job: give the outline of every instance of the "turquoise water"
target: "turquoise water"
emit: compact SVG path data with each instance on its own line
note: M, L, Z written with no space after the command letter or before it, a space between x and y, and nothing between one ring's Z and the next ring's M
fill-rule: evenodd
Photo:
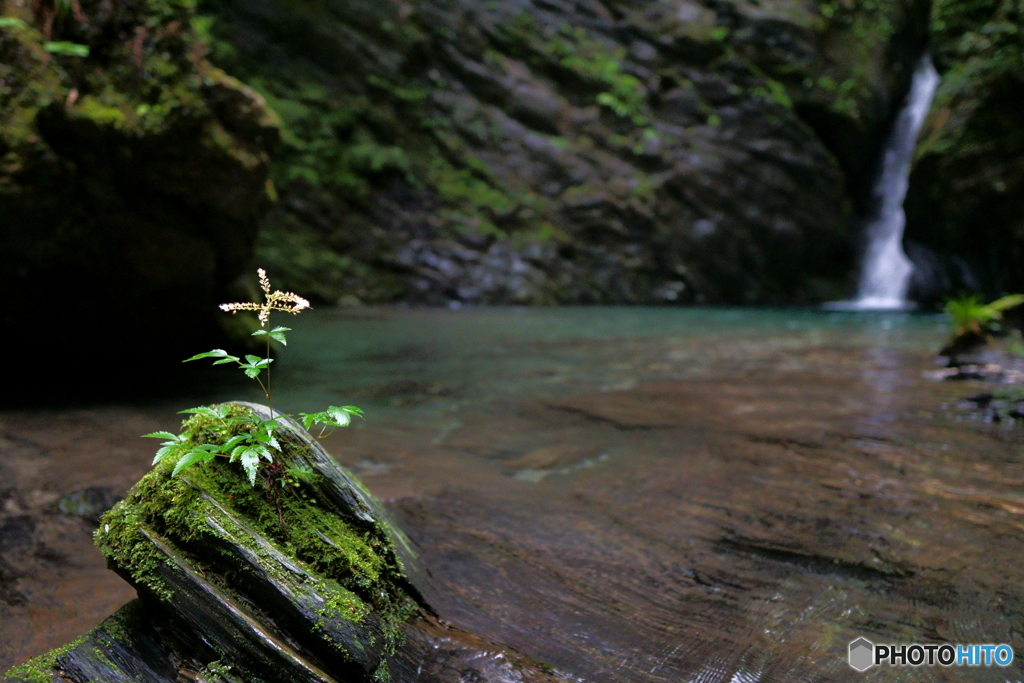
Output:
M546 396L593 389L629 388L637 383L659 379L712 378L755 369L766 363L778 363L788 350L831 347L902 350L925 353L938 349L949 330L945 316L896 312L858 313L794 310L699 308L570 307L562 308L477 308L460 310L371 308L314 310L292 320L275 320L292 327L289 346L283 350L274 366L274 402L285 411L311 410L321 405L353 403L380 412L424 413L463 404L516 396Z

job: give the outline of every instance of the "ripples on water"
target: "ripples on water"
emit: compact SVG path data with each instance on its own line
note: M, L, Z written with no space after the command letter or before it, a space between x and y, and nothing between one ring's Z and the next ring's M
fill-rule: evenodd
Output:
M580 307L540 309L323 309L286 321L294 330L274 369L276 406L288 412L353 403L366 409L367 421L327 438L328 448L385 500L435 578L425 591L444 617L564 670L574 681L731 683L862 680L845 662L845 646L861 634L877 642L1012 642L1024 659L1024 571L1018 555L1024 536L1024 449L1017 428L956 421L943 409L972 388L923 378L948 331L944 317L920 314L779 310ZM91 412L4 417L6 433L51 447L53 463L32 469L24 486L60 491L68 479L138 476L148 465L150 445L133 435L176 426L178 403L139 409L113 406ZM1022 676L1016 662L1013 671L875 670L871 680L1013 680ZM213 387L190 401L259 397ZM132 446L132 471L109 445L119 439ZM60 420L64 437L41 426Z

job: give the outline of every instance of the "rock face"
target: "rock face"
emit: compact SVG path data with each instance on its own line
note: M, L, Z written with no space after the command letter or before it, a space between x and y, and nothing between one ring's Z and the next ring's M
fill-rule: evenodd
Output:
M968 3L940 0L934 3L932 52L942 78L929 117L922 131L906 205L908 222L906 236L909 255L917 262L919 275L915 287L919 298L931 298L961 290L985 292L989 296L1024 290L1024 272L1020 267L1024 254L1024 131L1020 124L1020 102L1024 100L1024 73L1020 69L1024 53L1020 37L1024 19L1020 4L1005 0L984 0Z
M163 461L102 519L94 538L113 569L134 586L140 596L88 634L65 647L9 670L4 682L71 681L75 682L278 681L320 683L368 681L554 681L552 676L514 654L436 621L414 584L426 581L404 536L388 522L379 503L298 425L288 420L276 434L281 444L278 463L310 471L300 482L251 486L239 464L221 460L172 476L173 463ZM186 423L192 439L202 442L207 429L199 416ZM234 403L232 411L254 411L260 420L271 417L265 406Z
M125 341L145 339L151 347L195 348L194 336L223 336L211 312L249 260L258 218L265 207L270 150L278 137L276 118L256 93L206 61L204 44L195 31L193 2L84 0L71 2L0 2L0 281L0 286L18 300L0 313L0 330L27 341L26 348L71 347L98 359L112 337Z
M450 302L801 302L841 296L855 267L857 246L849 218L865 208L879 145L904 94L927 32L927 0L883 2L811 2L723 0L607 1L521 0L487 3L470 0L314 0L310 2L211 0L214 60L264 94L286 122L282 150L273 175L282 200L265 221L257 258L293 289L327 300Z

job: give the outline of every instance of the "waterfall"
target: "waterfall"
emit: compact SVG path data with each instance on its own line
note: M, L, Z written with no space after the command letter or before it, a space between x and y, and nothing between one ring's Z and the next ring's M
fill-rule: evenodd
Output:
M866 228L867 245L862 264L862 271L856 300L828 306L849 310L896 310L910 307L906 296L913 267L902 248L902 238L905 222L903 203L908 189L910 168L917 135L929 109L939 77L928 55L924 54L913 75L911 88L906 101L885 144L881 172L873 191L878 212Z

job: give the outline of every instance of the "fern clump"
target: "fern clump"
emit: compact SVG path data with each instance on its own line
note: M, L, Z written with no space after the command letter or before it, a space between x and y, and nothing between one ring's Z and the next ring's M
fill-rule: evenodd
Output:
M1024 303L1024 294L1007 295L989 303L984 303L977 294L966 294L947 300L944 310L951 317L953 325L953 336L942 351L944 355L954 354L989 342L993 333L999 330L999 325L1005 311Z

